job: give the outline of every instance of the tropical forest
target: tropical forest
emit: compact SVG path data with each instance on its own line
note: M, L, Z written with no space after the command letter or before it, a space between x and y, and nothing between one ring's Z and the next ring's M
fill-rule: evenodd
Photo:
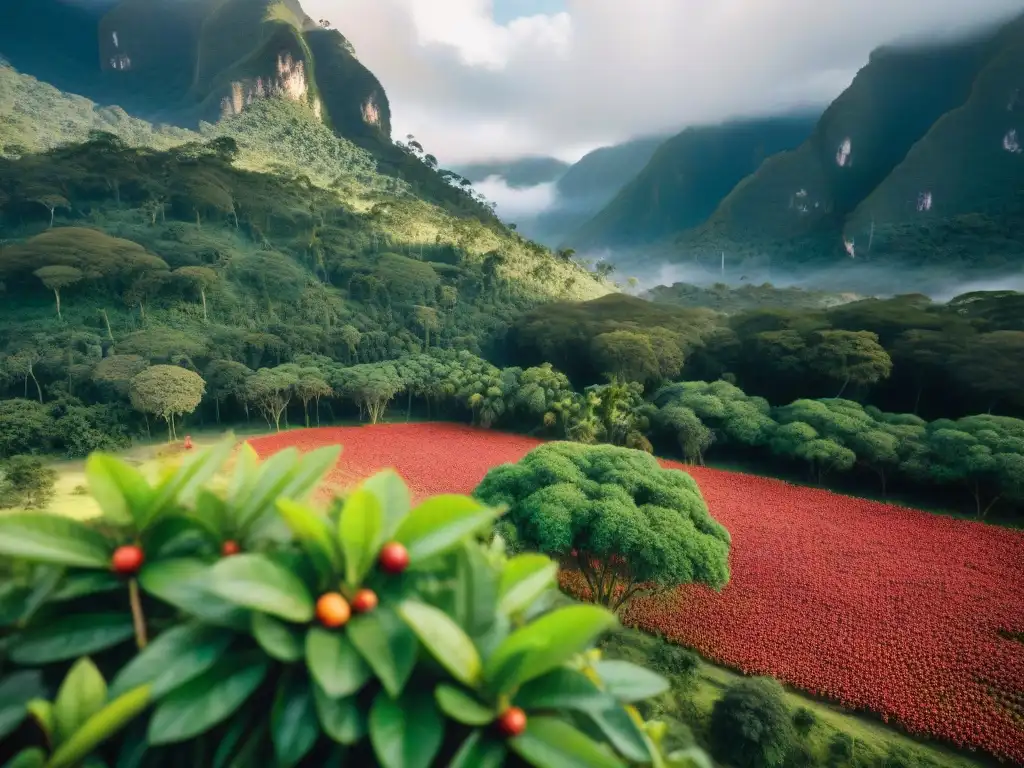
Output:
M477 88L501 69L443 55L438 41L398 52L401 26L452 10L424 2L287 0L0 0L0 766L7 768L502 768L991 768L1024 764L1024 160L1024 17L995 13L987 24L928 43L881 38L828 100L637 129L573 155L472 149L489 128L458 125L459 138L409 133L412 93L448 65L461 74L432 95ZM562 17L584 36L586 8L552 1L523 12L500 0L485 4L509 46L528 25ZM395 59L416 54L424 65L401 82ZM479 95L480 116L496 97Z

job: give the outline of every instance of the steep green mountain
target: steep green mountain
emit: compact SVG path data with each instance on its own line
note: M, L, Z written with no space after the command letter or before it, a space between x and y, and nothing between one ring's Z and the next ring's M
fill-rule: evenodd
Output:
M477 183L493 176L500 176L510 188L517 189L532 187L541 184L554 182L561 178L571 165L553 157L526 157L513 160L501 161L487 161L455 166L451 169L473 182Z
M567 240L576 248L635 246L655 241L701 224L714 212L720 202L742 179L755 171L768 156L797 147L809 136L818 116L788 116L731 122L721 125L688 128L660 145L642 171L618 193L612 201Z
M38 378L40 397L80 397L121 385L117 375L151 363L174 363L200 372L214 388L223 373L327 358L345 363L387 359L428 347L480 352L500 345L511 319L546 300L598 298L611 290L587 271L511 231L466 190L450 183L428 155L390 142L387 97L338 32L314 27L290 4L248 0L156 2L148 6L127 0L96 21L100 42L125 52L126 64L66 79L111 97L121 92L178 125L155 125L118 107L65 92L0 62L0 376L5 383ZM55 42L40 38L37 59ZM235 35L212 57L214 42Z
M531 220L517 222L521 231L547 245L554 246L561 244L565 238L610 202L627 183L642 170L666 136L637 138L618 144L593 150L570 167L557 181L555 200L553 206Z
M771 253L777 264L829 263L848 259L867 260L940 263L953 266L1000 265L1011 261L1022 245L1020 192L1024 169L1017 141L1019 116L1019 69L1024 50L1023 17L965 41L914 47L889 47L876 50L848 88L826 110L808 140L797 149L770 157L757 171L737 185L706 223L681 237L673 247L677 258L700 258L700 253L724 251L741 254Z

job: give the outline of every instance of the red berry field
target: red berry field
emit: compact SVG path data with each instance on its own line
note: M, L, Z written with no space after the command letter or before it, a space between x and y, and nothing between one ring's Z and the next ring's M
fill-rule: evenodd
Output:
M731 581L721 593L691 586L664 597L635 600L623 620L693 647L707 657L747 673L766 674L850 708L871 711L909 731L981 750L1024 765L1024 641L1024 533L736 473L662 462L690 473L698 482L714 517L732 534ZM296 431L252 440L252 445L263 457L290 445L306 450L340 442L345 449L330 481L344 486L388 466L397 469L418 498L445 492L470 493L492 466L518 460L539 442L528 438L448 424L412 424Z

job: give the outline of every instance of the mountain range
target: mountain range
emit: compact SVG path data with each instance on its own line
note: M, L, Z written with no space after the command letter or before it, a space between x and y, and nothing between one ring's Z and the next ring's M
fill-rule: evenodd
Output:
M773 118L685 130L659 147L647 165L605 208L565 239L575 249L613 249L619 263L679 262L714 263L724 254L745 273L763 263L797 271L831 265L876 264L937 268L951 273L1016 268L1024 247L1024 45L1024 16L961 41L881 47L817 120Z

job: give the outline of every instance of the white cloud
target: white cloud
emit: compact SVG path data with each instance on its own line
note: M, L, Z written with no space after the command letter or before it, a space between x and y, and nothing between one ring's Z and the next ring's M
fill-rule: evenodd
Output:
M556 197L555 183L551 182L523 188L510 188L505 180L497 175L492 175L482 181L474 183L473 187L491 201L497 203L497 213L503 220L513 221L521 217L533 216L551 207Z
M617 141L633 135L675 130L683 125L765 113L793 106L826 104L847 85L873 48L899 38L945 36L1022 9L1020 0L740 0L571 0L565 13L516 19L504 26L493 22L490 0L302 0L313 18L328 17L354 44L361 60L382 80L392 104L396 136L411 132L445 164L492 157L548 153L567 157L575 148Z

